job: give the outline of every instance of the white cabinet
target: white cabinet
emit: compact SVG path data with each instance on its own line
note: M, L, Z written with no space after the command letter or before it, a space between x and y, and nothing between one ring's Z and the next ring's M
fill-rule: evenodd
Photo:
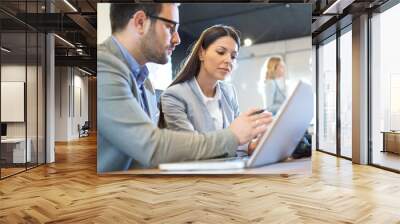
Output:
M5 147L5 151L9 150L12 151L12 163L20 163L31 162L31 156L32 158L31 150L32 142L30 138L29 137L25 143L25 138L6 138L8 139L3 139L1 140L2 148ZM25 149L25 144L27 143L26 152ZM11 154L8 155L11 157ZM11 160L11 158L8 159ZM24 160L27 159L27 161Z

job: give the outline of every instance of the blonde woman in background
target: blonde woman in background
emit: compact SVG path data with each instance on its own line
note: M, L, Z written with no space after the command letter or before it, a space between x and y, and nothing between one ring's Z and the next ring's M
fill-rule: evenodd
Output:
M266 109L274 115L276 114L287 97L287 93L285 81L286 71L285 65L282 58L278 56L273 56L268 59L266 65L266 73L264 77L264 91L265 97Z
M266 70L264 78L264 88L266 100L266 109L274 115L278 112L280 108L286 99L287 95L287 91L285 79L286 73L286 68L285 64L280 56L271 56L266 62ZM298 159L304 157L311 157L311 136L307 131L304 136L297 146L295 150L292 155L292 158Z

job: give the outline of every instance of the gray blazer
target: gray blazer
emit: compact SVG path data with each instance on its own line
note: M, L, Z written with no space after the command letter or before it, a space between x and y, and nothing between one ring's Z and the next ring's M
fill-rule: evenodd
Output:
M155 124L155 95L151 83L147 80L145 85L148 101L152 108L152 119L141 109L138 99L138 93L133 75L118 48L110 37L103 43L97 47L97 76L98 104L97 116L98 120L97 145L97 171L101 172L125 170L134 167L153 167L163 162L171 162L212 158L225 155L233 156L238 143L237 139L229 129L204 134L200 134L158 129Z
M162 94L161 99L162 110L163 110L166 127L169 129L181 131L196 131L204 133L216 130L213 120L204 102L200 91L197 86L195 78L175 85L170 87ZM218 86L221 91L221 98L219 102L223 115L223 128L227 128L238 115L239 117L239 108L235 90L233 86L227 83L219 82Z

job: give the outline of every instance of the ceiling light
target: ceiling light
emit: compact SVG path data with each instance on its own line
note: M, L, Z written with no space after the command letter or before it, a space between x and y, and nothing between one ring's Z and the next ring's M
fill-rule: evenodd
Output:
M76 51L78 55L84 55L84 53L83 49L79 48L77 48Z
M252 41L250 38L246 38L244 41L244 46L246 47L251 46L253 42Z
M322 14L342 14L344 9L354 2L356 0L337 0L325 10L324 11Z
M79 70L84 73L90 76L93 75L87 71L82 69L78 67L78 71Z
M10 53L12 51L4 47L1 47L1 51L3 51L7 53Z
M78 12L78 10L69 2L67 1L69 0L64 0L64 1L73 11Z
M74 45L65 39L60 36L56 34L53 35L68 45L74 48L75 48L75 45Z

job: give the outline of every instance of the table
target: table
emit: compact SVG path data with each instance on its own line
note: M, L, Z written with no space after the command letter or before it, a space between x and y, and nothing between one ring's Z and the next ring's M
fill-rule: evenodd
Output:
M5 163L23 163L30 162L31 160L31 145L32 143L30 138L24 139L26 138L8 138L4 139L1 139L1 143L2 147L1 152L1 156L5 161ZM25 151L25 148L26 142L28 143Z
M400 154L400 131L384 131L380 132L383 133L383 148L382 152L390 152L398 154Z
M311 174L312 170L312 164L311 157L300 159L290 160L283 162L267 165L262 167L246 169L219 170L197 171L162 171L158 169L135 169L124 171L118 171L101 173L98 174L102 176L115 175L239 175L245 174L256 175L263 175L300 174Z

